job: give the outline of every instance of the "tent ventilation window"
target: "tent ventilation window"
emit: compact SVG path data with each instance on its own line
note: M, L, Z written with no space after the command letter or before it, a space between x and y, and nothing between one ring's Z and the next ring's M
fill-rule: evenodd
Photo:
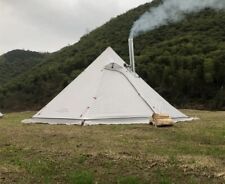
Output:
M115 63L111 63L107 65L103 68L107 70L111 70L115 71L116 70L117 71L122 69L123 67Z

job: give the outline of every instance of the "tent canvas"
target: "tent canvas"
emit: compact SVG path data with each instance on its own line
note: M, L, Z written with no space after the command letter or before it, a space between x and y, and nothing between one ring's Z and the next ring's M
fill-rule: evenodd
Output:
M37 123L60 124L75 124L84 125L107 124L148 124L153 113L159 113L168 114L175 122L182 121L188 121L192 119L181 112L171 105L154 90L141 78L135 73L131 71L124 61L109 47L73 81L51 101L29 120L24 120L23 123Z

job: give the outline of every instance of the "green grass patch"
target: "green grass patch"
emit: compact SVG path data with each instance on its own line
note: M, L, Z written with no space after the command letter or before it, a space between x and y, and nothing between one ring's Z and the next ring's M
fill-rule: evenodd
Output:
M216 183L225 183L224 177L216 177L216 174L224 172L225 150L225 136L224 132L225 126L225 112L186 111L184 112L192 116L198 116L200 120L188 123L179 123L172 127L168 128L157 128L147 125L123 125L101 126L91 126L83 127L79 126L33 125L26 125L21 123L21 120L32 116L33 112L14 113L6 114L4 118L0 120L0 183L17 183L21 184L26 183L95 183L101 184L136 183L144 184L151 183L177 183L182 184L203 183L207 184Z
M94 184L94 179L92 174L87 171L75 171L77 172L70 173L69 178L69 183L72 184Z
M117 184L144 184L139 180L141 179L136 178L138 177L130 176L126 176L128 177L122 177L118 179Z

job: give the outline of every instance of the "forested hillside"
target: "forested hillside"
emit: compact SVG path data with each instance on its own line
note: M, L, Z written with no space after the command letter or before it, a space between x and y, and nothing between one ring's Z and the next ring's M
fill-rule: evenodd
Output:
M179 107L221 109L225 109L225 23L225 11L214 11L206 8L203 12L190 15L183 21L178 23L160 27L160 28L140 36L135 39L135 47L137 72L150 85L171 103ZM124 60L128 62L128 54L127 41L130 29L134 21L151 6L157 5L157 0L150 4L146 4L113 19L101 27L82 37L79 42L50 55L46 60L21 76L15 79L0 89L0 109L7 110L20 110L37 109L41 107L54 97L60 91L67 85L85 68L107 47L111 46Z
M0 86L4 85L6 83L11 80L15 77L17 77L21 74L31 69L32 67L41 62L46 55L47 54L43 54L36 52L21 50L13 50L1 56L0 57Z

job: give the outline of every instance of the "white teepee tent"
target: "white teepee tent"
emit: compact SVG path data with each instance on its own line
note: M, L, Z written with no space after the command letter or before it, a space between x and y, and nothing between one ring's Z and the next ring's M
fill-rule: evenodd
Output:
M175 121L187 121L192 119L182 113L172 106L155 91L143 80L135 73L130 71L130 69L126 67L126 63L109 47L83 72L48 104L29 120L24 120L25 123L38 123L61 124L82 124L86 125L103 124L128 124L149 123L149 120L153 113L162 113L167 114Z

